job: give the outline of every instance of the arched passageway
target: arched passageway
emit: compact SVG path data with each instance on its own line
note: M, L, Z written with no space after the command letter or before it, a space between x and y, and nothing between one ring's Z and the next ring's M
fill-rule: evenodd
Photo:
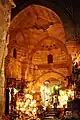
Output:
M54 78L53 82L56 79L62 86L66 84L67 83L66 76L68 76L71 74L72 62L70 54L69 54L65 44L66 39L63 24L59 17L51 10L45 7L37 5L30 5L19 13L12 21L9 29L10 39L8 47L8 54L5 61L5 70L7 81L8 79L10 80L14 79L14 83L16 83L20 81L24 81L25 83L29 82L29 83L34 81L35 85L33 86L33 84L34 83L30 84L29 89L33 89L33 87L34 87L34 90L40 92L40 86L45 79L45 81L52 77ZM47 58L50 54L51 55L53 59L52 58L52 62L49 63ZM11 83L12 84L13 84L12 80Z
M46 57L50 53L55 56L54 59L56 58L56 62L59 58L57 60L57 57L59 57L63 62L65 64L64 61L67 59L71 61L70 55L68 53L67 49L65 45L65 39L66 41L64 28L62 22L58 16L51 10L45 7L44 7L37 5L30 5L30 6L21 11L16 17L12 20L9 32L10 34L10 41L8 47L9 53L8 51L8 56L7 58L11 59L8 65L9 66L10 66L9 64L13 64L15 63L11 63L11 61L13 61L18 62L16 67L21 69L19 70L18 70L20 74L25 74L23 75L19 75L22 77L24 76L24 79L27 79L28 73L29 72L25 72L26 71L30 69L30 67L36 66L33 64L31 59L34 59L35 53L36 55L38 51L42 51L44 55L46 51ZM17 59L13 58L13 54L14 48L16 48L17 54ZM62 69L65 66L68 68L70 66L71 62L66 64L68 64L68 65L62 65ZM71 72L71 66L68 71ZM15 77L15 75L12 75L12 77ZM60 56L63 56L63 58L61 58ZM40 59L35 59L38 61ZM17 76L17 79L20 79L20 77L18 78ZM8 73L12 74L9 72L8 72ZM47 62L46 59L45 61ZM30 63L31 65L28 64ZM21 70L22 69L23 69L25 70ZM25 73L27 74L26 76ZM56 55L60 55L58 56ZM41 59L43 58L39 58ZM56 64L58 64L57 62ZM34 69L33 67L32 69ZM71 73L67 73L69 74ZM54 62L53 63L54 65ZM18 65L19 64L21 65ZM24 65L25 64L27 65Z

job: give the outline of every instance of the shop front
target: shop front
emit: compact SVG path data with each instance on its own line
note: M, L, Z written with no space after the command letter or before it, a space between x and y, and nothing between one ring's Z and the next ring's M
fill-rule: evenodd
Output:
M55 108L53 107L62 108L64 107L67 108L67 104L69 100L73 100L74 98L74 90L73 89L69 89L65 88L63 89L60 84L56 84L53 82L46 81L45 84L44 82L40 89L41 97L41 103L44 107Z

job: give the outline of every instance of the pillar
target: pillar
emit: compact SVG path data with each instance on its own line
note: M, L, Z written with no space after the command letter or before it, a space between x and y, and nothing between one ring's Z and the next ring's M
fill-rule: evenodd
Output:
M5 90L5 86L4 88L5 84L5 79L4 70L4 66L5 58L7 54L7 47L9 39L7 38L9 37L7 33L10 23L10 18L11 10L11 6L9 2L7 1L9 0L4 0L4 2L2 2L2 0L0 2L0 120L2 119L2 114L4 114L5 108L5 92L4 94Z

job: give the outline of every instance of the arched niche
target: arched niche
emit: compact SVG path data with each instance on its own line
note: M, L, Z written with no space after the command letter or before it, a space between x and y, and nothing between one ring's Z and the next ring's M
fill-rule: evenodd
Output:
M49 37L46 37L38 42L31 51L30 55L30 59L29 59L33 65L37 66L39 70L40 69L43 69L41 68L45 69L49 69L50 67L54 68L59 71L63 73L64 73L64 71L68 70L68 73L66 72L65 71L66 75L67 75L71 73L72 66L72 62L70 54L68 54L68 51L65 45L62 41L60 41L57 39L53 37L47 36ZM53 62L50 64L54 64L51 66L49 65L47 60L47 56L49 55L52 55L53 59ZM62 68L63 68L65 69L62 70ZM60 69L61 68L61 71Z
M66 55L68 55L68 51L65 44L61 41L54 37L50 36L47 36L42 39L36 44L35 45L32 49L30 53L31 54L31 58L29 59L31 59L35 52L38 50L47 51L45 50L52 51L54 48L54 50L60 48L61 48L61 51L64 51Z

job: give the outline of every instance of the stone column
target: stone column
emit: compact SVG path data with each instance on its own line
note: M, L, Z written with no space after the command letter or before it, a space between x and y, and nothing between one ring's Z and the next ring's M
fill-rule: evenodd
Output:
M9 2L8 4L7 0L5 4L5 1L3 5L1 1L0 4L0 120L2 119L2 113L3 115L5 108L4 110L5 106L5 96L4 92L5 94L5 89L4 85L5 81L4 68L5 56L6 58L7 52L7 46L9 39L8 41L8 37L9 37L7 33L10 23L10 18L11 10L11 6Z

